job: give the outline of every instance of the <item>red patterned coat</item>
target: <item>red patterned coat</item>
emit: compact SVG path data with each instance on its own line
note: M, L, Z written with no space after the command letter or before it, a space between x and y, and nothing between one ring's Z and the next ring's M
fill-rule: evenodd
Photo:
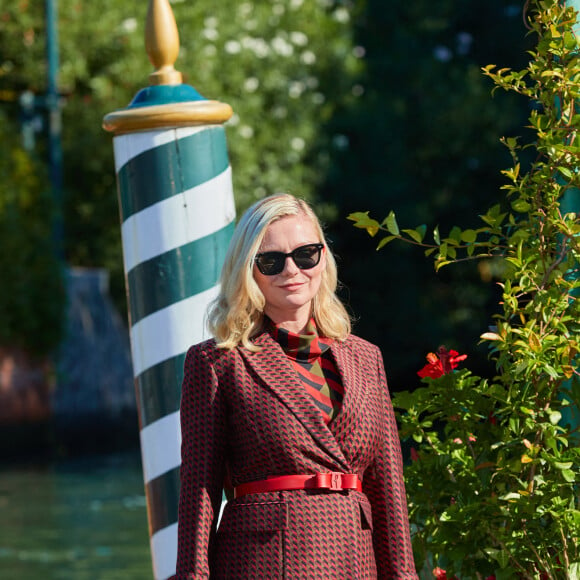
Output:
M344 398L340 413L327 426L278 343L266 331L254 341L263 348L258 354L241 347L228 351L216 348L213 339L192 347L187 354L181 404L182 456L177 571L176 580L233 578L238 580L301 579L343 580L374 579L417 579L411 548L399 439L379 348L355 336L333 344L332 351L344 385ZM228 502L217 531L216 527L225 476L235 485L274 476L320 472L357 473L363 482L363 493L355 490L339 492L304 490L249 494Z

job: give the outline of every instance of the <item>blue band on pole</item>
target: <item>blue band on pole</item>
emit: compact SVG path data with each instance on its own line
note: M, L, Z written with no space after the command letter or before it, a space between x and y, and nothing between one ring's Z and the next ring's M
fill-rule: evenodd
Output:
M164 105L183 102L200 101L207 100L191 86L184 84L178 85L153 85L140 90L131 102L128 108L137 108L147 106Z

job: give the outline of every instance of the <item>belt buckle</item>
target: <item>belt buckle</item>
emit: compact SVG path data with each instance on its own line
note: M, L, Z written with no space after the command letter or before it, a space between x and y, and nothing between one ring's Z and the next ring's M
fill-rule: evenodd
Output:
M324 489L330 491L345 491L343 475L341 472L328 472L326 473L316 473L312 481L312 487L316 489Z
M338 472L328 472L326 473L319 473L315 474L312 480L312 484L307 486L316 489L322 489L332 491L342 491L342 474Z
M337 472L332 472L328 475L330 475L330 487L329 485L330 490L335 491L340 491L343 489L342 484L342 474Z

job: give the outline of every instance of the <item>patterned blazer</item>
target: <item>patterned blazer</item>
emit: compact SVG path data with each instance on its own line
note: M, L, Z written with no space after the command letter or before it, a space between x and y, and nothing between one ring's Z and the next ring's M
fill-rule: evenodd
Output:
M344 385L344 399L340 412L328 426L280 346L266 331L254 341L262 350L255 354L242 347L228 351L216 348L213 339L191 347L186 357L181 406L182 455L177 568L176 580L233 578L238 580L301 579L341 580L354 579L417 579L411 546L399 439L379 348L351 334L345 342L335 342L331 348ZM357 473L363 483L363 493L356 490L338 492L303 490L254 493L229 501L217 529L224 479L234 486L279 475L312 474L321 472Z

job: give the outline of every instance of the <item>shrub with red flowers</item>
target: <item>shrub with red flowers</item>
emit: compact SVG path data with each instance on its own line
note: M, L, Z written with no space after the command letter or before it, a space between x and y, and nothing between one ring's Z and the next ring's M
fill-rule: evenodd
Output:
M433 378L438 378L450 372L457 367L459 363L467 358L467 354L459 355L458 351L452 350L448 351L444 346L440 346L437 353L430 353L426 356L428 363L417 374L422 378L428 377Z
M402 438L412 442L411 459L405 471L416 565L425 578L561 580L580 578L580 417L578 413L580 401L580 190L580 47L575 32L576 12L565 3L554 0L528 0L525 17L538 41L525 70L517 71L486 66L483 72L500 88L526 95L532 102L529 125L536 133L527 145L512 137L504 140L512 156L513 167L503 172L507 180L505 203L494 206L481 216L482 226L476 230L454 227L446 238L435 227L432 244L426 240L427 226L400 230L393 211L381 223L360 212L348 216L373 236L384 231L379 247L398 239L419 246L434 258L436 269L461 260L476 259L492 262L502 293L492 330L482 333L481 339L488 342L497 375L483 379L458 366L466 357L443 347L427 356L428 364L419 371L422 386L393 396ZM518 155L522 148L535 148L536 154L525 171Z

